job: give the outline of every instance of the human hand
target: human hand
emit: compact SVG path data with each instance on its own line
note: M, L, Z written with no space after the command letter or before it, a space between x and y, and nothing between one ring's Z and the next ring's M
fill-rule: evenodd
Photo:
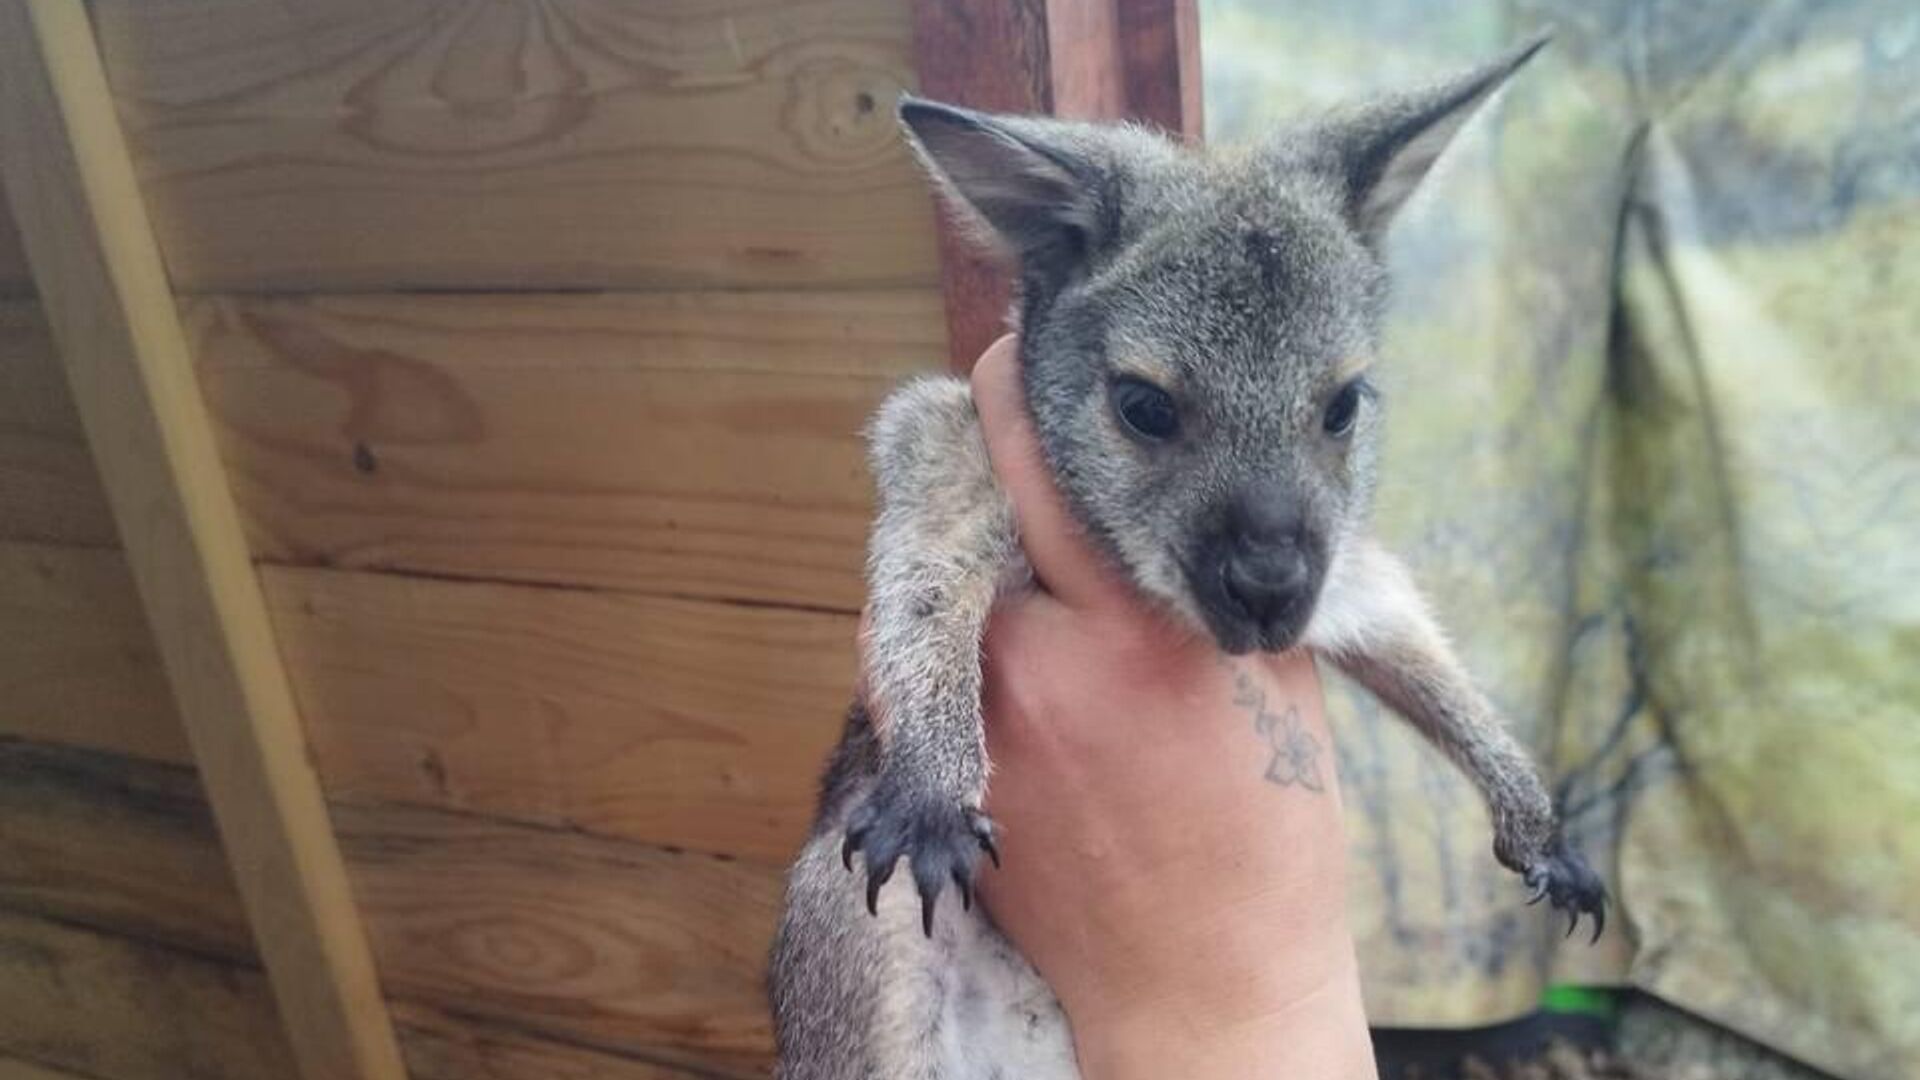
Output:
M1303 1075L1334 1080L1374 1076L1345 909L1345 842L1333 759L1313 661L1302 653L1225 660L1212 643L1151 608L1085 540L1054 489L1025 409L1012 338L990 347L973 372L973 393L997 476L1012 500L1038 587L1000 602L987 631L985 661L989 751L995 766L986 807L999 823L1004 869L983 873L979 890L995 921L1057 991L1071 1020L1083 1074L1093 1080L1176 1075L1192 1078Z

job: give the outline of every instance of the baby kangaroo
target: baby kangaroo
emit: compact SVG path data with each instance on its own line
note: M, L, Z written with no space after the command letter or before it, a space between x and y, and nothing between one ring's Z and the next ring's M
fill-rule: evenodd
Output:
M1143 593L1235 655L1307 645L1395 709L1472 778L1491 807L1496 857L1554 906L1603 926L1604 889L1582 858L1565 845L1539 773L1462 669L1404 568L1365 531L1382 418L1366 374L1388 294L1380 249L1387 224L1467 118L1544 43L1537 41L1450 82L1346 109L1236 150L1189 149L1141 128L988 115L908 97L899 107L908 138L953 211L1019 269L1018 333L1027 406L1059 490L1089 536ZM982 809L988 771L980 701L982 628L998 593L1027 583L1009 503L994 481L965 381L926 377L888 398L869 429L880 507L871 538L867 688L827 772L815 830L791 871L785 915L772 960L771 988L783 1080L1064 1080L1078 1076L1067 1026L1050 989L969 900L979 857L996 858L994 827ZM912 883L882 892L902 861Z

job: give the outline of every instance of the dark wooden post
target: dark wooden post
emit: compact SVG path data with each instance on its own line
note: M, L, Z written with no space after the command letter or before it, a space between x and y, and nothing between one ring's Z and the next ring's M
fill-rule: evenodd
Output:
M916 0L916 59L921 93L934 99L991 111L1052 114L1085 119L1134 119L1153 124L1188 139L1199 139L1202 127L1197 0ZM986 345L1002 332L1011 292L1005 273L982 258L950 230L943 229L940 246L951 360L955 370L966 371Z

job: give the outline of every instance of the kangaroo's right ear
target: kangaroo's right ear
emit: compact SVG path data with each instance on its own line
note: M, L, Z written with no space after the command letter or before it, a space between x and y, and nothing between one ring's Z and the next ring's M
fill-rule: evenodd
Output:
M1056 287L1079 271L1113 235L1118 212L1112 156L1101 152L1098 134L1084 125L1039 118L996 116L907 96L899 104L899 115L911 145L953 211L987 249L1017 259L1026 275L1037 275Z

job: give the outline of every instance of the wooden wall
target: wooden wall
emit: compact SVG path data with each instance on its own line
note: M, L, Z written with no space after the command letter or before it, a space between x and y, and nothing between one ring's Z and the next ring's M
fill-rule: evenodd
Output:
M57 357L4 206L0 205L0 550L0 1077L96 1077L105 1080L290 1075L291 1060L218 839L198 790L183 732ZM142 787L144 777L167 786Z
M983 106L1095 116L1130 113L1191 134L1199 127L1193 0L496 0L88 0L86 8L204 399L405 1060L414 1080L659 1080L766 1075L771 1049L761 978L786 862L808 824L816 772L848 699L869 494L857 431L890 385L970 354L996 328L1004 293L936 235L931 202L894 129L892 102L912 86ZM226 854L13 224L0 200L0 1080L291 1080L298 1068L267 978Z
M947 349L932 209L893 129L891 102L915 81L910 0L474 0L95 0L89 8L136 165L411 1073L436 1080L764 1075L771 1046L760 981L785 859L805 831L817 763L834 737L849 688L868 492L856 431L900 375L942 367ZM77 1076L106 1080L292 1077L287 1046L11 224L0 215L0 899L0 1077Z

